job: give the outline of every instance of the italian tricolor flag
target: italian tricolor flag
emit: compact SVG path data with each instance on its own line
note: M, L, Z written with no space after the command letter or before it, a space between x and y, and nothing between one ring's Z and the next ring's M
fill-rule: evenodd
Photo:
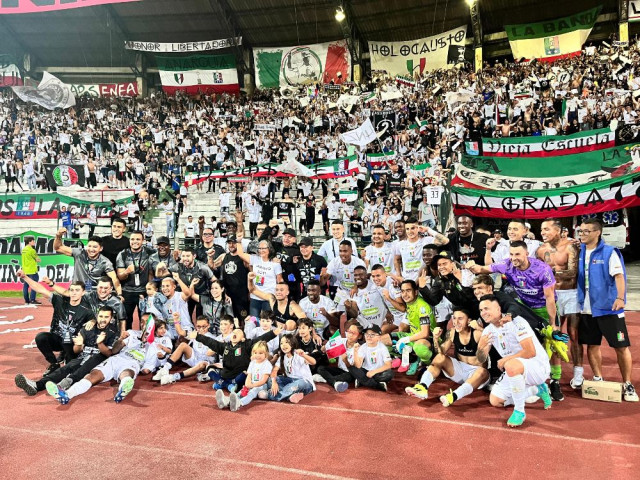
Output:
M598 6L590 10L584 11L570 16L538 23L528 24L506 25L505 29L512 49L513 55L516 60L523 58L528 60L535 59L546 61L551 61L572 56L579 55L595 23L601 8Z
M156 57L158 65L160 77L164 92L173 95L179 90L190 94L200 94L222 93L239 94L238 76L236 68L235 55L197 55L186 57Z
M335 358L346 353L346 339L341 337L339 331L336 331L329 339L326 345L326 353L329 359Z

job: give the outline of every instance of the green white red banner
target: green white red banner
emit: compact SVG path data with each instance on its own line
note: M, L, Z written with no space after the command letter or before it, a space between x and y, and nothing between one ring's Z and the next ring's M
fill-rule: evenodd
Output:
M232 54L227 55L196 55L185 57L172 57L156 56L161 82L165 92L172 95L178 91L182 91L192 95L199 94L225 93L234 94L239 94L239 87L235 56Z

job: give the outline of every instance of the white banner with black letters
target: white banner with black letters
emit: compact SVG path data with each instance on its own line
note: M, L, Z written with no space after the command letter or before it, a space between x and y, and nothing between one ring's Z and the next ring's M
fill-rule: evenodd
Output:
M216 40L190 42L168 43L133 41L125 41L125 49L148 52L163 53L198 52L228 48L233 46L242 44L242 36Z

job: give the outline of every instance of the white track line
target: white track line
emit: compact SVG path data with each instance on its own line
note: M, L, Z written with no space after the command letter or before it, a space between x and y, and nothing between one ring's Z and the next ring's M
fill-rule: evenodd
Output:
M590 439L573 436L523 430L519 430L502 426L498 426L475 424L470 422L458 421L411 415L386 412L382 412L360 409L354 409L343 407L335 407L323 405L308 405L300 403L296 405L282 402L272 402L273 404L281 406L285 408L297 408L299 407L344 413L354 413L372 416L418 421L456 426L462 426L484 430L506 432L509 434L525 435L558 440L580 442L602 446L613 446L640 449L640 444L605 440L599 439ZM155 394L185 396L207 398L213 402L215 397L211 394L207 394L173 391L159 388L155 389L136 388L135 391L143 392ZM8 378L1 376L0 380L8 381ZM107 388L113 388L108 385L98 385ZM13 381L13 377L9 380Z
M215 463L223 463L231 465L250 467L272 470L283 473L289 473L294 475L336 480L356 480L349 477L339 476L323 473L286 467L258 462L254 462L222 457L217 456L217 451L212 451L200 453L192 451L180 451L154 446L140 445L94 438L87 438L86 436L68 435L58 432L35 430L23 428L0 425L0 430L32 436L39 436L63 440L70 442L88 443L97 446L108 446L121 449L120 451L126 451L126 449L133 449L154 455L167 455L172 458L177 455Z

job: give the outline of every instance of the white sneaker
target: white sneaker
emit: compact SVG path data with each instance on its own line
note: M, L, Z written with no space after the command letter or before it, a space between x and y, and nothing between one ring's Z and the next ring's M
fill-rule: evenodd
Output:
M223 391L220 389L216 391L216 395L215 396L217 405L219 409L223 409L229 406L229 398L224 395Z
M163 376L160 380L160 384L163 385L171 384L176 382L176 379L173 374L169 373L169 374Z
M152 378L153 381L160 381L162 378L163 377L169 374L169 369L165 368L166 367L161 367Z
M628 382L624 384L624 400L628 402L638 402L639 398L637 394L633 385L629 382Z
M536 395L532 395L534 396L527 397L525 400L525 404L531 404L536 402L541 398Z
M584 377L573 377L570 381L570 385L572 389L576 390L581 388L584 381Z
M327 383L327 381L319 374L314 374L312 377L313 381L316 383Z

